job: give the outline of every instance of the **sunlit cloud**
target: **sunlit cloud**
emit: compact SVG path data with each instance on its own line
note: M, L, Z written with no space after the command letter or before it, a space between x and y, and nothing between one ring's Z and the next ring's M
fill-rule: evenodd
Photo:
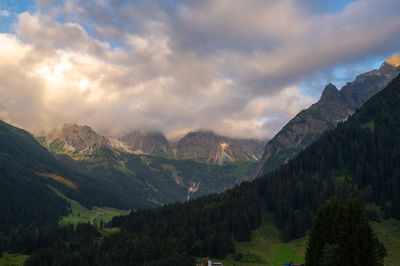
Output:
M0 34L0 118L35 132L59 126L67 122L86 124L108 134L121 134L134 129L159 130L173 138L194 130L205 129L233 137L271 137L293 116L316 101L318 97L308 95L306 90L300 89L304 82L321 73L335 73L335 68L364 60L372 56L386 56L400 50L400 19L397 13L400 0L377 1L369 0L354 1L332 13L311 13L296 0L264 1L259 0L151 1L90 1L73 0L55 1L41 0L36 9L18 14L13 34Z

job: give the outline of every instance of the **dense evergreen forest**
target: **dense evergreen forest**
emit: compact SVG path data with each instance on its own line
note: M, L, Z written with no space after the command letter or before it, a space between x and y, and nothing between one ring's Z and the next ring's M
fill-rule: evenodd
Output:
M288 240L302 236L310 229L314 216L325 201L335 196L340 199L356 198L363 206L368 203L373 203L373 208L368 211L369 218L377 219L377 213L381 212L387 217L400 218L399 176L400 170L400 77L396 77L386 88L371 99L358 111L345 122L339 124L337 128L324 134L321 138L303 151L297 157L275 171L250 183L244 183L234 189L221 194L202 197L184 204L180 203L170 204L158 209L136 211L126 216L116 217L107 226L120 227L120 232L110 235L98 242L96 228L88 225L85 230L91 234L82 243L80 238L85 233L78 233L72 229L67 233L58 233L66 229L58 228L48 242L53 244L39 244L39 240L33 241L32 255L26 265L67 265L73 260L75 265L166 265L192 265L194 257L207 256L221 258L234 249L233 241L249 241L251 231L259 226L261 209L265 206L276 214L277 225L284 231L284 239ZM7 250L12 250L12 235L2 237ZM22 247L15 247L15 251Z
M15 230L9 235L0 235L0 251L7 251L13 253L32 254L25 265L194 265L194 256L199 257L208 256L222 258L229 252L234 252L233 240L248 241L251 231L259 226L261 204L255 187L245 184L236 189L219 195L212 195L188 202L171 204L157 209L136 211L127 216L115 217L108 226L120 227L120 232L112 234L101 239L97 226L86 224L79 224L74 230L73 226L61 227L56 226L49 230L39 230L35 229L21 231Z

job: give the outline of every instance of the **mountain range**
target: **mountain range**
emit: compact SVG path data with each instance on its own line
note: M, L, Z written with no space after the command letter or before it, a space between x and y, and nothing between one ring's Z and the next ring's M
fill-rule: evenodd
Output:
M255 139L236 139L218 135L211 131L202 131L190 132L176 142L169 142L162 132L156 132L134 131L120 137L106 137L102 136L87 126L82 126L75 124L65 124L63 127L53 130L38 137L39 141L52 152L63 152L71 154L73 156L83 156L90 157L94 153L96 149L105 148L132 154L160 156L173 159L186 160L192 160L205 163L222 165L222 164L246 161L255 161L261 158L267 140L262 141Z
M102 136L87 126L82 126L75 124L65 124L64 126L37 137L38 141L54 155L61 164L82 174L90 176L100 182L106 184L121 196L128 200L130 195L135 195L147 203L149 207L176 201L181 201L215 192L220 192L231 186L243 175L249 174L256 165L255 157L250 157L253 151L246 150L232 154L231 150L238 151L239 147L249 146L261 155L263 145L260 141L252 140L237 140L219 136L211 132L205 132L189 133L173 147L169 143L163 134L158 132L150 132L136 131L121 137L106 137ZM223 150L219 154L225 155L230 159L225 161L219 156L219 161L215 161L215 150ZM131 208L141 208L143 207L129 200ZM181 156L181 150L185 151L185 156ZM205 157L195 157L199 153ZM227 146L232 145L232 149Z
M259 165L256 171L248 178L253 179L265 173L272 171L282 164L286 163L297 154L316 140L327 130L335 128L338 122L345 120L369 99L382 89L395 77L400 73L400 54L389 58L384 62L378 70L374 70L357 76L355 80L346 84L340 91L332 84L328 84L323 91L320 100L307 109L303 110L292 119L267 143Z

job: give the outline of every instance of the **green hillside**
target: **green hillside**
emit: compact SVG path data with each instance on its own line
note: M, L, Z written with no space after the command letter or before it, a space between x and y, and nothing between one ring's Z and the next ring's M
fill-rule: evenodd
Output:
M43 226L56 223L60 217L68 214L69 203L49 189L50 185L70 198L79 202L88 209L94 206L106 206L127 209L131 208L132 202L125 202L114 191L110 191L106 186L94 178L77 172L63 165L34 139L32 135L27 132L0 121L0 208L2 212L0 216L0 232L7 232L16 227ZM149 204L142 200L138 199L136 195L130 196L138 208L154 206Z
M235 180L247 172L249 167L254 166L255 162L237 163L220 166L194 162L190 160L183 161L151 156L141 156L125 153L116 153L109 149L103 148L96 149L90 159L84 156L80 158L69 154L57 152L54 156L38 143L29 133L0 121L0 180L1 184L0 195L5 199L0 203L4 214L0 219L0 231L8 230L10 226L44 225L57 222L59 216L67 215L69 203L55 194L47 185L51 185L63 194L90 209L94 206L106 206L121 209L140 209L158 206L175 201L186 201L187 197L193 198L208 194L215 191L223 190L225 184L233 184ZM197 188L188 195L188 188L193 185Z
M276 227L275 222L274 215L263 210L261 226L251 232L251 241L247 242L235 242L235 253L230 253L223 261L225 265L237 265L246 266L267 265L280 266L291 261L299 263L304 263L304 254L308 237L304 237L299 239L293 240L288 243L282 243L282 232Z
M372 98L357 112L345 122L339 124L337 128L324 134L321 138L303 151L286 165L255 182L262 189L261 193L265 195L271 211L277 213L277 225L284 230L284 238L288 240L302 236L310 226L312 216L325 200L333 196L344 199L351 195L357 198L362 204L375 203L378 209L369 212L370 218L378 211L385 212L385 218L392 216L399 219L400 200L399 196L400 160L400 130L400 78L397 77L381 92Z
M74 200L70 199L58 191L54 189L53 190L56 194L70 203L69 212L67 216L63 216L57 223L62 226L71 224L76 225L80 223L85 223L89 222L92 224L100 225L100 223L106 223L110 221L114 217L120 215L125 215L130 212L126 210L121 210L113 208L107 207L98 207L96 206L91 209L89 209L83 206L78 202Z
M68 203L64 200L60 198L46 186L46 181L51 182L42 178L35 174L35 172L54 172L56 161L40 144L36 142L30 134L25 131L18 129L0 121L0 208L1 212L0 219L0 232L5 232L18 225L23 227L35 224L49 224L57 221L58 217L67 214Z

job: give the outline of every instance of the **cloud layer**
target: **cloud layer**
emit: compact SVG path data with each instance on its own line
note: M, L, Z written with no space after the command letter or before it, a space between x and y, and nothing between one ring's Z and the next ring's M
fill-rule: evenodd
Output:
M112 134L122 133L134 129L161 130L171 137L179 136L190 130L210 129L222 134L235 137L271 137L297 112L309 106L315 99L301 91L298 84L318 73L333 71L335 67L353 63L372 56L386 56L400 50L400 18L397 13L400 7L400 0L377 1L373 0L357 0L336 13L313 14L294 0L274 0L135 1L131 4L124 1L92 1L74 0L58 1L58 5L46 0L38 2L37 13L20 13L14 34L0 34L0 118L36 132L58 126L66 122L75 122L92 126L98 130Z

